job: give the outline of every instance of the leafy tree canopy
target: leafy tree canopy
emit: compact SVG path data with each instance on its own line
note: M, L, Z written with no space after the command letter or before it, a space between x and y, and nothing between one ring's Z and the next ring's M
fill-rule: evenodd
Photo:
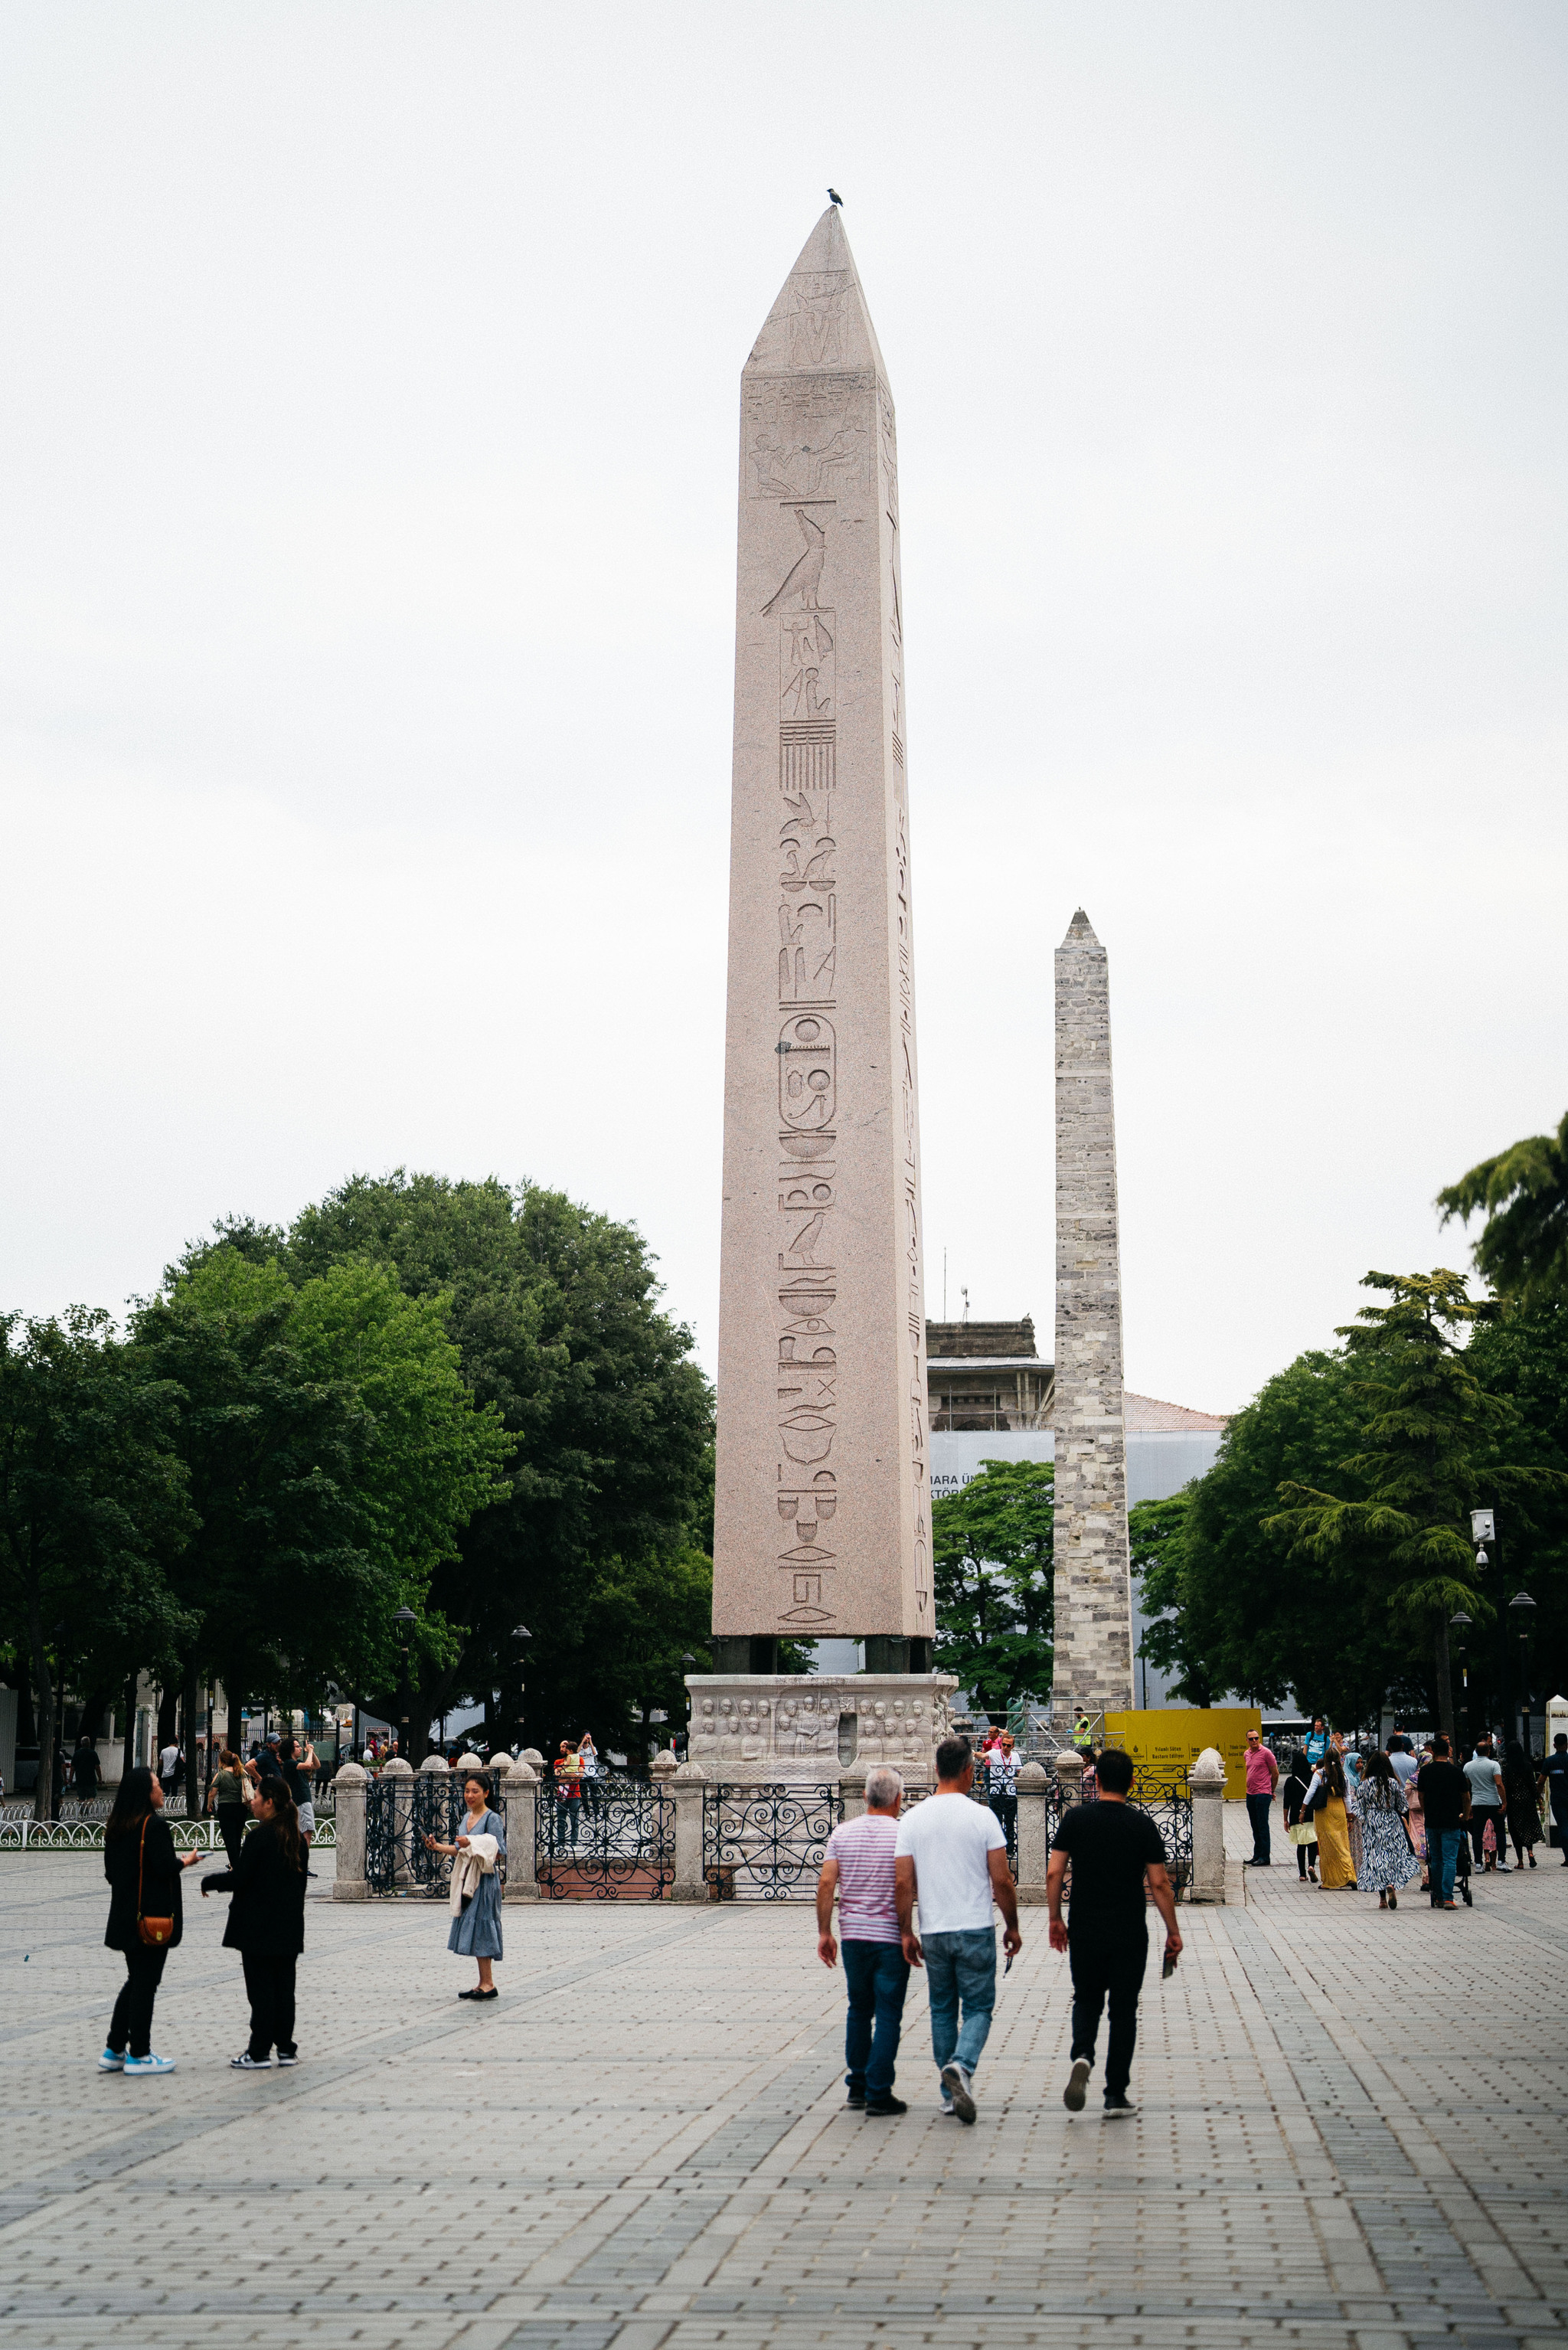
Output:
M1568 1117L1566 1113L1554 1135L1530 1137L1479 1164L1437 1196L1446 1222L1456 1215L1466 1222L1478 1212L1486 1219L1473 1252L1477 1271L1499 1292L1531 1305L1552 1299L1568 1300Z
M987 1711L999 1711L1017 1696L1046 1696L1052 1683L1054 1604L1054 1466L1043 1462L988 1461L960 1492L936 1502L932 1513L937 1666L952 1673Z

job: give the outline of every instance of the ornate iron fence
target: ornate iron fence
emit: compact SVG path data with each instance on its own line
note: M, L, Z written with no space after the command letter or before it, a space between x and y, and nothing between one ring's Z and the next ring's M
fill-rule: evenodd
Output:
M551 1899L665 1899L675 1877L675 1806L673 1798L657 1784L628 1777L606 1776L586 1783L583 1794L571 1798L549 1783L540 1786L535 1812L535 1867L539 1887Z
M1129 1801L1149 1814L1160 1834L1166 1850L1168 1870L1178 1902L1189 1896L1192 1879L1192 1800L1184 1773L1158 1771L1147 1766L1138 1766ZM1076 1801L1097 1801L1097 1789L1092 1785L1082 1796L1068 1796L1064 1784L1053 1776L1046 1788L1047 1843L1052 1843L1064 1812ZM1070 1905L1070 1871L1065 1898Z
M716 1783L705 1787L703 1800L704 1877L712 1898L760 1898L767 1901L814 1897L827 1839L845 1814L841 1794L837 1786Z
M8 1814L0 1821L0 1851L102 1851L105 1835L105 1816L65 1818L39 1823L29 1813L19 1818ZM176 1850L216 1853L224 1849L216 1820L209 1817L190 1821L175 1814L169 1821ZM312 1846L315 1851L333 1850L336 1846L336 1822L332 1817L323 1822L318 1816Z
M421 1772L410 1776L381 1774L366 1785L366 1880L371 1894L444 1898L450 1885L452 1856L429 1850L427 1837L451 1844L461 1832L466 1807L459 1774ZM492 1797L493 1806L504 1817L504 1798ZM500 1862L497 1872L504 1877L505 1862Z

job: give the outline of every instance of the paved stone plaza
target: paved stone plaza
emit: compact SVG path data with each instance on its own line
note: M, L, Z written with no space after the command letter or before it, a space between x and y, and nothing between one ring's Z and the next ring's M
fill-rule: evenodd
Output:
M153 2044L180 2061L171 2079L129 2081L92 2070L120 1962L99 1946L106 1902L97 1858L35 1855L0 1859L0 2052L7 2126L0 2156L0 2341L46 2346L374 2344L380 2350L710 2350L710 2345L1131 2344L1361 2345L1562 2342L1567 2177L1568 1875L1551 1853L1534 1875L1478 1884L1476 1910L1437 1917L1417 1898L1390 1918L1368 1898L1301 1891L1290 1853L1240 1907L1186 1911L1187 1953L1173 1984L1146 1991L1132 2124L1064 2113L1068 1978L1033 1911L979 2077L980 2123L971 2130L937 2115L922 1990L912 1989L899 2084L912 2111L889 2124L841 2110L841 1979L820 1969L809 1908L508 1907L501 2002L477 2014L453 1999L472 1969L445 1954L442 1908L311 1902L301 1981L298 2070L244 2078L225 2066L244 2039L238 1960L219 1949L224 1906L191 1899L186 1944L171 1958ZM1245 1846L1240 1807L1227 1807L1232 1848Z

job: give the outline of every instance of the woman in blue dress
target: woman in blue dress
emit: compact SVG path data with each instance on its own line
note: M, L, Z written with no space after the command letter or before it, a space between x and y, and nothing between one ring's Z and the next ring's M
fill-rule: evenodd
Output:
M426 1838L427 1849L453 1857L451 1901L452 1922L449 1934L448 1950L476 1958L479 1983L458 1997L483 2002L498 1996L493 1975L493 1962L504 1956L498 1863L506 1859L504 1823L489 1806L490 1785L487 1777L472 1772L463 1783L467 1811L461 1832L453 1843L442 1843L432 1835Z

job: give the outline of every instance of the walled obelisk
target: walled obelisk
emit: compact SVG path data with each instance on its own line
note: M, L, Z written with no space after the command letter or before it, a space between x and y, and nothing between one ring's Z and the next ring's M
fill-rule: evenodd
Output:
M1079 909L1055 957L1056 1266L1054 1448L1054 1714L1060 1723L1068 1703L1093 1711L1130 1708L1133 1693L1118 1219L1106 952Z
M838 210L822 215L772 308L742 374L713 1612L716 1672L771 1671L779 1638L865 1638L870 1671L924 1670L932 1629L924 1329L895 419L886 372Z

